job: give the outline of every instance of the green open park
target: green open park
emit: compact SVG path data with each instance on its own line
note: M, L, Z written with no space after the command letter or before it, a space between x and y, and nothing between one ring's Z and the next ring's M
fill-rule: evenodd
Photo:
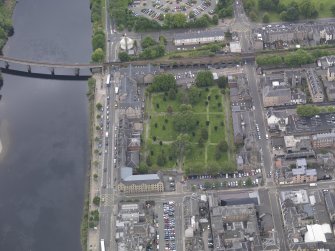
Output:
M142 140L143 145L141 155L141 167L150 172L173 169L183 171L187 174L216 173L222 171L232 170L235 168L234 153L234 145L231 137L228 132L232 132L231 123L230 111L229 94L225 90L213 85L208 87L198 87L194 86L189 89L179 88L162 92L147 92L145 112L146 123Z

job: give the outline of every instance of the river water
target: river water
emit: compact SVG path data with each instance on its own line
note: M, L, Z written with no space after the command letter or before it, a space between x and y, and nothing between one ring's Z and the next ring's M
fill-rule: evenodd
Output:
M88 161L88 104L86 96L87 88L87 81L61 81L27 78L8 75L4 75L4 84L0 92L2 99L0 103L0 124L5 154L0 161L0 251L80 251L80 229ZM91 30L89 4L89 0L19 0L13 16L15 34L9 41L4 50L5 55L19 58L43 61L72 63L79 62L86 63L90 61L91 45Z

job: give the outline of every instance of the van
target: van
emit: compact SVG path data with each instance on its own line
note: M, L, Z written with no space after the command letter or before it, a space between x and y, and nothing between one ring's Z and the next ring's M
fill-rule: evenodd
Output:
M266 140L268 140L269 136L268 138L268 134L265 135Z

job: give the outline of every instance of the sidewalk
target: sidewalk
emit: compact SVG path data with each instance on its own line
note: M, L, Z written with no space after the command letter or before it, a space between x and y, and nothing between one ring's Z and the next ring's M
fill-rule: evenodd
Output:
M101 156L94 153L94 149L98 149L96 140L94 139L99 136L98 131L94 128L98 125L96 115L97 117L98 112L96 108L96 104L99 103L103 104L106 96L106 91L104 87L104 82L103 75L99 74L96 74L93 76L96 80L96 85L95 94L93 119L94 123L92 126L93 129L92 132L93 133L92 138L91 166L89 194L89 211L99 209L99 207L95 206L92 201L95 196L99 196L101 181L100 183L101 165ZM98 229L94 229L88 228L88 242L87 244L88 250L96 251L100 250L99 229L99 224L97 227ZM97 174L98 176L97 180L94 179L94 174Z

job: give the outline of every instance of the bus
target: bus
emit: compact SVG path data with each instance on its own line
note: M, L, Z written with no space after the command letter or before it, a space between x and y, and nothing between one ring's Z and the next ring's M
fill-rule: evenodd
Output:
M101 247L101 251L105 251L105 248L104 239L101 239L101 243L100 241Z
M106 85L108 86L110 83L111 74L108 74L107 76Z

